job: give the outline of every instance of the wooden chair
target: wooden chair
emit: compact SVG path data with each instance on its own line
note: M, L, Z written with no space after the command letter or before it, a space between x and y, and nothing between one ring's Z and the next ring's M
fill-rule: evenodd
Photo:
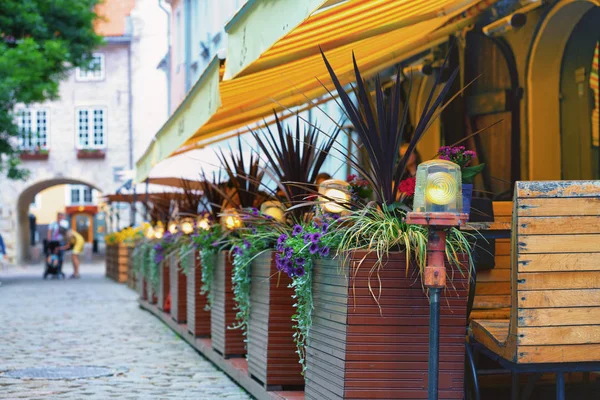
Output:
M514 195L511 249L511 307L509 319L472 319L469 330L469 346L488 355L513 372L514 377L520 372L555 373L557 399L564 400L564 372L600 371L600 181L548 181L544 182L517 182ZM518 397L517 379L513 379L513 398Z

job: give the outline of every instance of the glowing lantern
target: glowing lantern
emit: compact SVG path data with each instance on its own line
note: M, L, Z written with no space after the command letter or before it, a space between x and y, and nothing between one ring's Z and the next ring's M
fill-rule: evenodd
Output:
M145 230L144 233L144 234L147 239L151 239L154 238L154 233L155 235L154 228L153 230L152 226L148 225Z
M203 216L199 216L197 220L196 224L199 229L208 230L210 227L210 223L207 217Z
M285 215L282 202L276 201L266 201L261 206L261 211L262 213L271 217L275 220L279 222L283 222L285 218Z
M171 222L168 227L169 232L173 235L177 233L179 229L177 223L173 222Z
M186 218L181 222L180 227L181 231L185 234L188 235L194 232L194 220L191 218Z
M238 215L234 210L230 209L225 211L221 218L221 223L226 229L231 230L238 228L239 228L243 225L242 224L241 220Z
M162 224L162 223L159 222L154 228L153 230L154 232L154 238L156 239L160 239L163 237L164 233L164 228Z
M457 164L444 160L432 160L419 165L417 170L415 191L413 207L413 211L417 213L445 212L446 213L462 213L462 208L461 173L460 168Z
M345 181L333 179L329 179L322 182L319 186L319 192L320 196L319 199L321 208L325 212L335 214L341 214L348 211L347 205L349 202L351 197L348 188L349 184Z

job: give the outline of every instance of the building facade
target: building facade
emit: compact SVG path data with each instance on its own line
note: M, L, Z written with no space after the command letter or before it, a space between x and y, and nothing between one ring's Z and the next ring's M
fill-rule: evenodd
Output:
M24 260L30 257L30 228L28 222L29 209L37 194L56 185L74 185L65 190L80 193L81 201L75 199L76 204L65 204L65 210L73 217L72 226L87 230L89 239L94 236L97 210L87 209L99 205L96 199L86 202L86 193L111 193L124 183L124 174L134 166L136 146L145 147L166 116L166 83L162 74L156 72L156 64L166 49L165 31L166 25L157 2L150 0L108 0L98 6L97 12L102 18L97 21L94 29L105 38L105 44L95 51L93 60L88 69L76 69L60 84L60 100L18 107L15 114L20 133L18 143L24 165L31 173L26 181L6 181L0 197L0 229L8 248L9 255L14 262ZM153 87L151 99L146 95L150 83ZM41 206L52 204L41 197ZM148 41L154 41L154 46L149 46Z

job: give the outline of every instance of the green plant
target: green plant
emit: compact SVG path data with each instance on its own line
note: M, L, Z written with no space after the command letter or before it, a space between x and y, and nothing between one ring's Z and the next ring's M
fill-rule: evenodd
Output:
M379 75L375 77L374 95L361 75L356 59L353 55L354 72L356 80L354 88L356 103L346 91L323 52L322 56L341 102L340 106L351 123L356 134L365 150L369 163L364 167L357 158L351 155L346 156L348 163L366 179L375 190L374 194L376 203L390 205L395 203L399 195L399 188L407 163L417 144L447 104L444 100L459 70L454 70L437 94L442 74L438 74L436 81L427 95L425 106L413 132L406 151L401 158L399 151L409 125L408 108L410 104L406 100L402 106L403 91L400 79L403 72L398 68L395 82L389 90L389 95L385 93ZM442 72L447 64L447 58L441 68ZM408 92L410 93L412 80L410 80Z
M468 150L463 146L442 146L438 151L439 158L453 162L461 167L462 183L467 184L472 184L476 176L483 171L485 164L481 164L470 166L469 165L473 159L477 157L476 151Z
M279 196L285 203L288 212L292 217L293 223L300 221L311 211L310 207L303 207L297 206L315 193L314 184L317 177L339 134L340 130L336 130L332 134L328 134L326 140L319 144L321 130L309 124L301 127L300 122L300 117L296 117L295 132L290 127L285 128L275 112L275 117L277 132L273 132L267 124L266 131L261 132L251 131L252 134L265 156L267 163L269 175L278 182Z
M277 240L276 248L277 252L276 257L277 267L279 271L287 274L293 280L291 285L295 293L295 305L296 311L292 318L295 330L294 337L300 362L305 370L306 366L306 359L305 348L307 343L309 331L312 324L313 297L312 290L313 258L317 257L324 258L330 257L331 249L338 248L340 237L339 232L344 228L338 225L337 219L331 216L326 215L315 218L312 222L295 225L290 233L282 233Z
M212 290L214 271L216 264L219 248L223 235L222 230L220 225L214 223L208 230L200 231L191 237L196 247L199 251L201 262L202 275L201 279L202 283L200 293L207 296L207 310L211 308L214 296Z

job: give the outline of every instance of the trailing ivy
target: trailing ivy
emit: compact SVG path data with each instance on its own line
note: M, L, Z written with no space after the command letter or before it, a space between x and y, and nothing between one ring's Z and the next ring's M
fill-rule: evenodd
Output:
M202 283L199 294L207 296L207 301L206 310L209 310L212 306L214 296L213 295L212 290L214 271L216 265L219 248L223 233L222 229L220 225L212 225L209 229L201 231L192 236L193 243L199 251L201 262L202 277L201 278Z
M278 270L286 273L292 280L291 286L295 292L295 304L296 312L292 317L295 331L294 338L297 348L297 353L304 372L306 368L305 348L307 344L312 321L313 299L312 293L313 259L318 257L325 258L330 256L330 249L339 246L340 234L331 228L337 220L329 216L323 216L314 219L313 223L298 224L293 227L291 234L282 234L277 241L277 251L276 260ZM341 229L340 225L336 228Z

